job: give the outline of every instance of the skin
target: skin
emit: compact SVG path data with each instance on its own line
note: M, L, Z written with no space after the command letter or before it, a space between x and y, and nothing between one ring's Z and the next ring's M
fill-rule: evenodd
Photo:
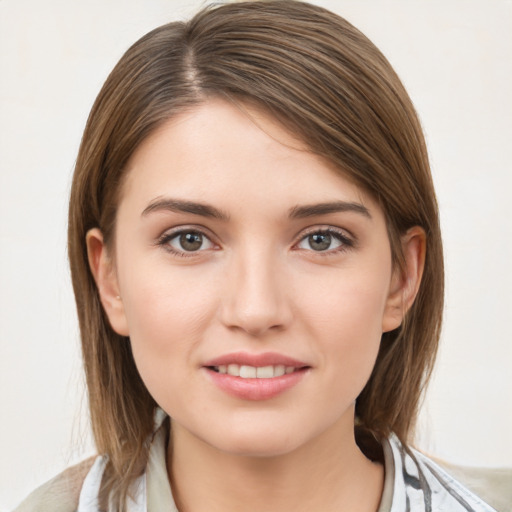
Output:
M90 231L87 238L90 261L109 320L117 332L130 338L137 367L151 395L172 418L171 441L168 453L168 471L177 503L181 511L220 510L332 510L377 511L382 490L383 467L362 455L354 440L354 403L372 372L382 333L398 327L419 288L426 240L421 228L413 228L402 238L407 267L404 275L393 270L384 214L374 200L335 170L331 164L311 153L275 120L254 107L237 108L220 100L211 100L170 120L145 140L130 159L117 216L115 250L108 251L98 228ZM309 368L294 387L268 400L246 400L229 395L213 383L204 363L212 358L240 351L253 354L271 351L300 360ZM223 219L161 206L169 199L210 205L224 214ZM299 207L335 202L351 205L349 210L295 217L289 215ZM203 233L203 241L186 251L178 233ZM330 241L324 230L332 230Z

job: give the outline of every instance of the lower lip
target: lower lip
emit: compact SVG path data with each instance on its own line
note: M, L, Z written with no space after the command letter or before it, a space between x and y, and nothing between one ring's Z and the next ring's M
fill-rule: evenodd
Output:
M206 368L205 369L210 379L223 391L232 396L245 400L259 401L260 400L267 400L275 397L290 389L299 383L308 371L308 368L297 370L292 373L277 377L264 379L258 378L247 379L226 374L222 374Z

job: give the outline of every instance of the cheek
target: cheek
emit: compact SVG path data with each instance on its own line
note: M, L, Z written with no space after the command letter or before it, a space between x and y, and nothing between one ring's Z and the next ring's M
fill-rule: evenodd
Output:
M197 362L194 357L195 351L204 338L204 333L215 314L217 301L215 291L207 281L201 284L201 276L193 273L173 270L164 265L148 265L152 270L137 273L132 271L125 281L127 299L126 313L133 355L138 371L149 392L160 406L170 413L186 409L189 403L198 399L188 387L188 383L193 379Z
M311 331L311 339L319 340L323 356L323 364L328 368L332 379L343 378L357 388L364 386L372 371L379 348L382 334L382 319L385 309L389 283L388 276L389 272L381 264L373 267L367 267L365 272L361 272L356 269L340 272L338 276L331 276L330 280L317 287L312 297L317 296L315 300L303 299L302 310L307 312L306 323Z
M125 266L134 270L124 273L123 280L123 299L130 337L137 366L142 374L146 368L157 371L158 367L180 362L183 367L183 361L200 341L206 327L217 312L217 293L212 279L203 279L199 271L188 268L175 269L168 265L151 262L146 265Z
M300 307L303 311L309 311L310 323L321 329L333 330L347 333L351 331L355 334L360 331L362 336L366 332L382 333L381 325L389 290L390 272L386 266L381 264L366 266L362 268L352 267L326 274L324 279L312 279L302 285L302 292L298 294L302 303Z

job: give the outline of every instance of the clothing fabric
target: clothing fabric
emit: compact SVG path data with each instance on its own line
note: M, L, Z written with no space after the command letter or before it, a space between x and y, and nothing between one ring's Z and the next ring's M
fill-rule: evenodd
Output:
M461 512L491 512L496 510L470 491L447 473L433 461L416 450L411 449L407 450L396 437L392 437L383 443L386 475L391 475L394 481L392 499L389 507L382 502L378 512L436 512L440 511Z
M416 450L405 448L394 435L382 442L384 455L385 475L384 490L378 512L509 512L512 508L494 509L452 477L436 463ZM166 447L168 436L168 422L164 421L165 415L160 411L157 421L157 427L151 445L146 472L135 482L133 495L128 504L128 512L179 512L173 499L166 468ZM68 489L68 497L64 500L66 507L48 507L50 492L41 493L35 498L31 497L13 512L100 512L98 504L98 494L106 460L104 456L98 456L95 460L81 465L82 477L80 482L75 482L74 489Z

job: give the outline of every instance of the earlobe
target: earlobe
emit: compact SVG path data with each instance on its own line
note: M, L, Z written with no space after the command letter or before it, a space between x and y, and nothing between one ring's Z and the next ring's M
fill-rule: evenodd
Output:
M99 228L93 228L87 232L86 238L86 242L88 254L89 265L97 286L101 302L113 329L119 334L125 336L129 336L124 306L120 295L118 281L113 262L109 256L107 249L104 243L103 236Z
M387 332L392 330L398 328L401 324L405 315L412 305L418 292L421 282L425 262L426 246L426 235L424 229L418 226L409 229L402 238L402 249L404 257L405 268L402 271L397 268L392 276L392 280L383 318L382 332Z

